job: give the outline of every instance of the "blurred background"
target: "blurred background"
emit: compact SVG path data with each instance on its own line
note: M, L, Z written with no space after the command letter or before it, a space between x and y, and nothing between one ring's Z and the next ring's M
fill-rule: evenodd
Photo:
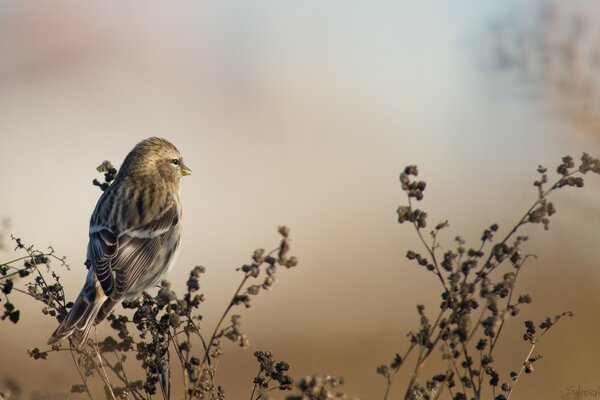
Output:
M91 185L97 164L109 158L117 167L134 144L149 136L163 136L177 145L194 174L183 181L185 228L179 263L169 276L176 290L183 290L188 270L198 263L208 268L203 278L205 329L212 329L240 280L235 268L246 262L255 248L277 246L277 225L291 227L292 253L300 259L299 267L281 272L273 290L258 297L253 307L243 313L243 326L251 341L249 350L226 344L218 378L231 399L248 398L256 368L252 352L262 348L291 363L294 377L316 372L345 376L345 391L365 399L382 399L385 385L374 369L407 348L406 333L418 325L415 303L436 307L439 289L435 277L404 259L407 249L420 249L413 230L397 224L395 209L404 202L397 177L406 164L418 164L428 187L424 204L432 223L449 219L451 230L442 238L449 248L456 234L473 241L494 221L509 230L534 200L537 164L554 168L564 154L600 153L600 5L593 1L378 1L84 2L62 0L55 2L0 2L0 220L4 220L0 260L13 259L9 232L41 248L51 245L71 262L71 271L62 276L68 295L74 299L84 279L88 221L100 191ZM535 225L527 249L540 255L524 271L519 292L532 294L534 303L511 322L496 360L505 373L519 367L529 348L521 338L523 322L571 309L576 317L561 323L535 349L546 356L518 385L517 399L560 399L569 386L598 389L600 334L599 208L600 178L590 175L584 191L565 191L554 198L558 212L548 232ZM20 384L22 399L81 398L67 393L78 375L68 355L54 355L45 361L30 360L25 349L42 346L55 326L36 306L20 298L25 311L20 324L0 323L0 388ZM403 384L397 384L392 397L403 394Z

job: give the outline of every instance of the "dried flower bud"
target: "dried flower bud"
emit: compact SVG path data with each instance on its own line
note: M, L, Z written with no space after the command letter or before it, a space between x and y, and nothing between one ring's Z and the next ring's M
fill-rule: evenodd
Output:
M260 249L256 249L253 254L252 257L253 260L258 263L262 262L265 250L261 248Z
M285 238L287 238L289 235L290 230L289 229L287 226L279 226L278 228L278 232Z

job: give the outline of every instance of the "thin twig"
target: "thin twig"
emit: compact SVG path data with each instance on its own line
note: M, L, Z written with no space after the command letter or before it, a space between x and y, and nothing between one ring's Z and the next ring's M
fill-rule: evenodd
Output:
M72 350L71 349L70 353L75 364L77 368L77 370L83 383L86 392L90 400L93 400L93 397L87 383L87 379L86 379L74 354Z

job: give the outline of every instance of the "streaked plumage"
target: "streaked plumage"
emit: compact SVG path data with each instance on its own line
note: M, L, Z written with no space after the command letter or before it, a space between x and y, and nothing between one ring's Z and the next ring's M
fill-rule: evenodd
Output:
M165 139L153 137L138 143L125 159L116 179L101 196L91 217L87 255L89 270L85 284L69 313L47 342L53 344L70 336L76 347L82 348L92 326L102 321L120 300L135 297L158 281L172 266L178 253L182 220L182 210L180 202L180 178L189 173L189 169L184 165L180 154L176 147Z

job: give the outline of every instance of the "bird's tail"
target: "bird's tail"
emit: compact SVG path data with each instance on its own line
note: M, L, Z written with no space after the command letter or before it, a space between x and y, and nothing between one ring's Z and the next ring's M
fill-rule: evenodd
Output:
M94 277L94 272L90 271L86 283L77 298L68 314L48 340L48 344L52 345L70 337L74 345L79 349L83 348L92 326L99 322L96 318L103 305L108 299Z

